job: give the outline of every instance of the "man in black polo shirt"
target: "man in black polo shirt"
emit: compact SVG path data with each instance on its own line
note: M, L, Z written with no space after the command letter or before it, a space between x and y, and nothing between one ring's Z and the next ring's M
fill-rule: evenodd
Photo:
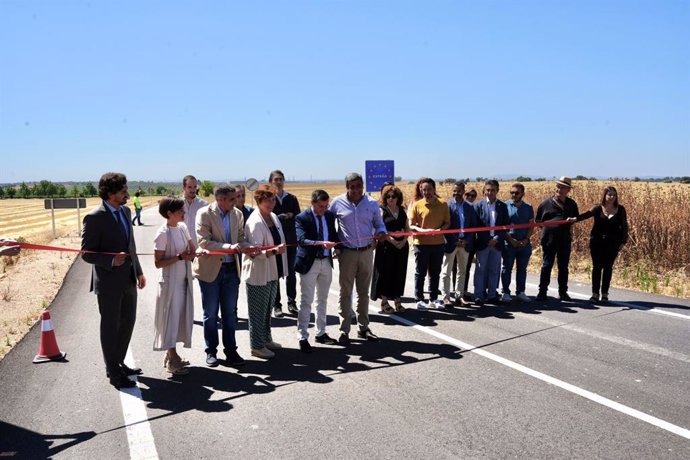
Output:
M563 225L545 226L541 228L541 242L543 257L537 301L545 301L551 274L555 259L557 258L558 274L559 298L565 301L572 300L568 294L568 268L571 250L572 238L571 222ZM545 222L563 220L570 218L576 218L579 214L577 203L567 196L572 188L572 182L570 178L563 176L556 183L556 191L555 195L544 200L538 207L535 219L536 222Z

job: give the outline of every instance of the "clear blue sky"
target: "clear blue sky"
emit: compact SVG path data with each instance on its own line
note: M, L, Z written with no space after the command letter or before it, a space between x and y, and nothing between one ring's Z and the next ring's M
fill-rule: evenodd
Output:
M265 178L271 169L281 168L290 179L341 178L350 171L364 172L364 160L395 159L397 176L470 177L509 174L553 177L563 175L611 176L690 175L690 1L590 1L433 1L134 1L0 0L0 182L95 180L106 170L122 171L132 180L176 180L189 173L205 179Z

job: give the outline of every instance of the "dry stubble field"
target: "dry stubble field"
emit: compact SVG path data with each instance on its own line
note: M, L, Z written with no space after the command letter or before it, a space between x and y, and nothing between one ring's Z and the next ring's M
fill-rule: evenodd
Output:
M610 183L618 189L620 201L628 211L630 230L630 241L620 255L615 267L613 284L617 286L689 298L690 258L690 185L620 181ZM50 304L74 258L74 254L59 252L25 251L21 256L11 258L3 257L0 266L0 359L17 342L36 321L40 312ZM27 242L77 248L81 245L77 229L76 209L55 211L59 238L53 242L49 211L43 209L43 200L0 200L0 237L22 237ZM592 220L575 224L575 240L571 264L573 277L584 282L590 281L591 265L588 246L588 238ZM582 212L600 201L603 187L609 184L602 181L575 181L571 197L576 200ZM285 189L297 196L302 208L308 207L311 192L317 188L323 188L333 197L346 191L342 182L324 183L288 183ZM554 192L554 182L526 182L526 200L536 208L540 201ZM541 256L537 231L533 237L534 252L530 267L531 271L538 272ZM451 198L451 184L438 185L437 192L443 201ZM414 183L406 181L399 184L407 202L412 195ZM501 182L499 199L507 200L511 182ZM159 197L144 197L144 208L155 206ZM87 207L82 214L100 202L98 198L87 200ZM470 182L467 187L481 191L482 183Z

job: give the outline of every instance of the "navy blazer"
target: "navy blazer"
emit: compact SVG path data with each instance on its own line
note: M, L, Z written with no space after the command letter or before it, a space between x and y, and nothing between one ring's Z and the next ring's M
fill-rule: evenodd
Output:
M295 219L296 234L298 245L294 267L296 272L302 274L306 274L311 268L318 252L324 250L323 246L309 245L319 240L314 213L310 208L298 214ZM335 214L327 209L324 215L326 221L328 233L328 241L338 242L339 238L335 226ZM328 260L333 267L332 254L332 250L330 250Z
M479 220L479 226L489 226L490 216L489 207L486 198L483 198L474 203L474 208ZM496 199L496 226L509 225L510 221L507 205L503 201ZM488 231L477 232L475 247L477 251L481 250L486 248L491 237ZM497 243L495 247L500 251L503 247L506 230L495 230L495 236Z
M464 229L479 227L479 219L472 205L464 200L460 205L452 198L448 203L451 219L451 223L449 229L460 229L460 221L459 212L462 212L464 216ZM447 253L453 252L457 246L457 241L461 238L459 233L444 234L446 242L444 250ZM476 232L465 233L462 238L465 242L465 249L468 253L473 252L476 238Z
M87 251L95 251L96 253L82 253L82 259L93 265L90 291L97 293L119 293L129 283L136 283L137 277L143 273L137 256L129 207L122 206L129 229L129 240L125 239L120 227L113 215L105 204L101 205L86 215L83 220L82 240L81 249ZM112 253L126 252L130 254L123 264L117 267L112 267L113 255L101 254L105 252Z

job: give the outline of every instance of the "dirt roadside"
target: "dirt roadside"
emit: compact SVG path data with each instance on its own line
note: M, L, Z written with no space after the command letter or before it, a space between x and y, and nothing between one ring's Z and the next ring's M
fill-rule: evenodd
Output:
M24 336L38 320L42 311L48 308L62 285L65 276L76 257L76 253L53 251L23 251L20 255L12 257L1 257L0 268L0 360L4 357ZM81 241L76 232L49 242L46 245L69 248L79 248Z

